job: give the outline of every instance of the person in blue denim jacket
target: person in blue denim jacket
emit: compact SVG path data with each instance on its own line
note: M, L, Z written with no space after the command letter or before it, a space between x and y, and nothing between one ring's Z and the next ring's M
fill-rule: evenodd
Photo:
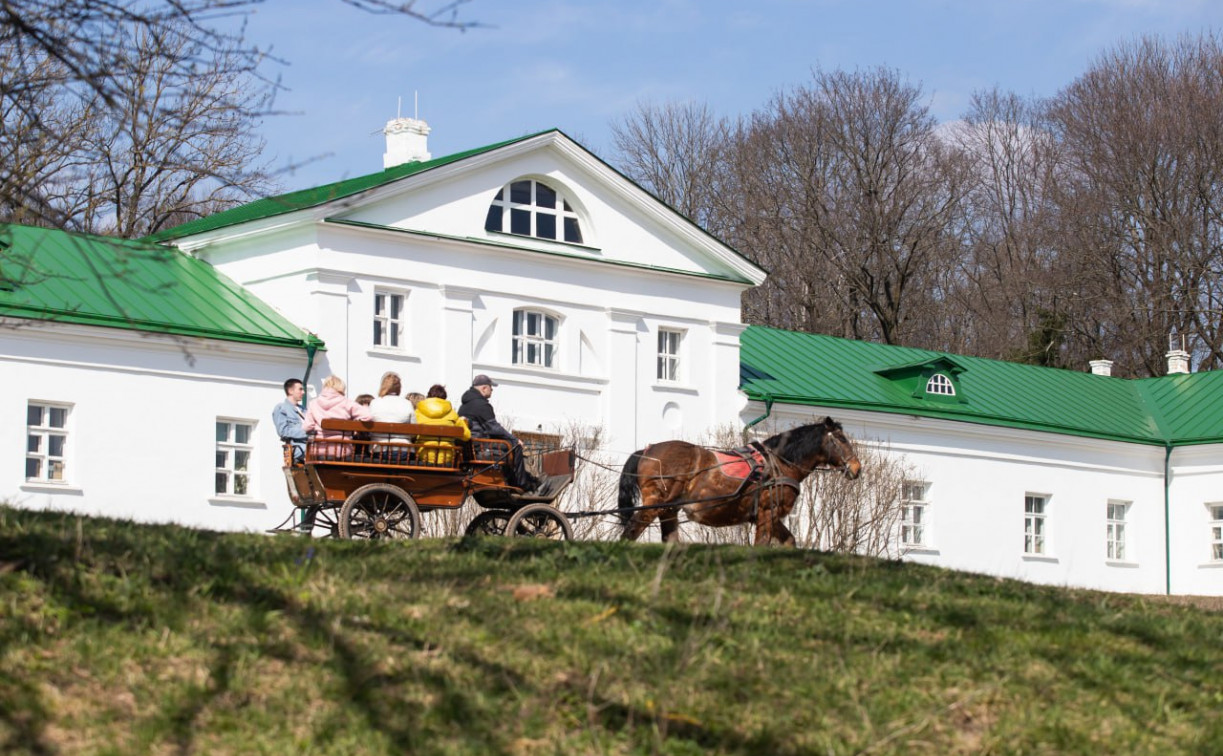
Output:
M291 442L293 446L293 463L300 463L304 459L307 435L302 426L304 413L300 404L305 392L302 380L291 378L284 382L285 400L274 407L272 415L276 431L283 442Z

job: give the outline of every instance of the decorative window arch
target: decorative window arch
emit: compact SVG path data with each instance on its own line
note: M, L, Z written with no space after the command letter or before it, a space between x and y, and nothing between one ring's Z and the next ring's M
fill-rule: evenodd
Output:
M956 392L954 384L948 376L942 373L934 373L929 379L926 386L926 394L938 396L955 396Z
M501 188L490 203L484 230L576 244L584 244L580 221L577 213L561 192L545 183L534 179L518 179Z
M513 311L512 363L519 365L530 365L548 368L557 368L559 318L548 312L536 309L523 308Z

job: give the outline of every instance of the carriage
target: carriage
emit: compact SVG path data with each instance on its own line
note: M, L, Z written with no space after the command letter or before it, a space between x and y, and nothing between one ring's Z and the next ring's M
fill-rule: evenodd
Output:
M509 535L561 539L572 538L572 528L567 516L553 505L574 478L576 456L572 450L558 449L543 452L528 461L542 481L537 489L528 493L507 483L504 467L511 454L520 453L506 440L474 438L464 443L462 427L325 419L321 423L324 435L308 441L304 461L294 465L291 445L286 445L284 472L289 495L302 521L280 529L344 538L365 539L414 539L421 534L421 514L441 510L458 510L471 498L483 509L466 527L466 534Z
M516 451L508 440L476 438L464 443L462 427L325 419L321 426L328 436L309 440L303 464L292 464L292 448L286 444L285 474L291 500L304 516L302 524L293 529L345 538L376 539L412 539L420 535L422 512L459 509L471 498L483 509L465 528L468 535L504 535L571 540L571 519L615 515L622 521L622 539L634 540L657 518L665 541L675 540L681 511L691 521L714 527L754 523L756 544L796 544L784 521L795 504L803 480L817 470L838 470L855 479L862 467L840 423L827 416L823 421L796 427L734 451L720 452L679 440L657 443L632 453L620 474L617 508L565 514L554 506L557 499L573 481L577 456L573 450L558 449L537 455L534 466L542 484L530 493L508 484L503 467Z

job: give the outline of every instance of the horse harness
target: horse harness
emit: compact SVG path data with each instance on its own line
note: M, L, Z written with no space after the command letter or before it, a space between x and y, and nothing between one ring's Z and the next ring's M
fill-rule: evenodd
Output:
M757 522L761 494L766 490L779 486L792 488L796 495L802 490L800 482L788 476L780 475L778 471L779 466L774 456L759 441L753 441L747 446L715 453L720 462L719 466L724 468L729 465L746 464L748 471L742 478L738 490L726 498L736 498L742 495L750 485L757 485L752 497L751 523ZM740 477L727 472L723 469L723 474L733 477Z

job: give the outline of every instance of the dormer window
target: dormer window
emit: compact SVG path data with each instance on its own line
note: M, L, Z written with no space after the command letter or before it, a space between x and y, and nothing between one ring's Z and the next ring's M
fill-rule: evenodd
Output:
M935 373L929 379L926 385L926 395L955 396L956 393L954 385L949 377L941 373Z
M584 242L577 214L566 199L556 190L544 183L531 179L515 180L498 191L489 207L485 227L486 231L497 232L579 244Z

